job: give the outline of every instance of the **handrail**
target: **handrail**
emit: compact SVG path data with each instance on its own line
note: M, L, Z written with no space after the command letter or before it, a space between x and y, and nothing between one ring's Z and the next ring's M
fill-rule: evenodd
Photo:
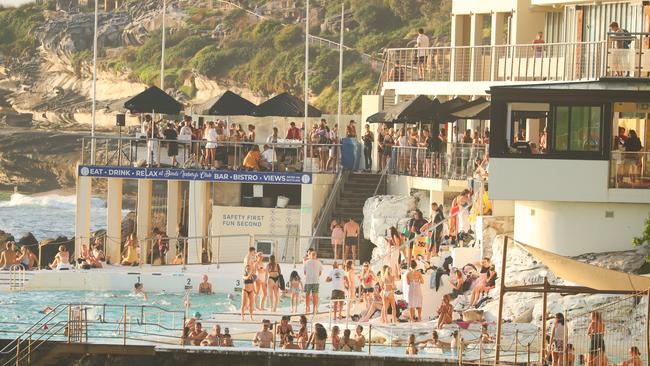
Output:
M338 173L337 178L331 190L327 201L325 205L320 211L319 219L313 231L314 234L311 238L309 245L312 249L314 246L314 240L321 230L324 224L325 218L332 212L332 207L334 203L338 197L340 190L343 184L343 181L347 179L349 173L346 171L342 171Z
M32 324L29 328L22 333L15 339L10 342L4 347L0 350L0 354L7 354L15 350L15 346L9 349L14 342L17 342L27 334L33 334L34 328L38 327L40 331L41 325L42 321L43 323L48 318L53 318L59 315L60 309L62 307L67 307L67 304L60 304L55 306L50 313L46 314L40 319L36 323Z

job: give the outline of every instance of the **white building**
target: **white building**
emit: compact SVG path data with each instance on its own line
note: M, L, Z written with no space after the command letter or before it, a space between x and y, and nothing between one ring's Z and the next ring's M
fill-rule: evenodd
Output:
M380 96L365 96L362 115L367 116L385 107L421 94L445 100L460 96L469 100L484 97L492 100L490 121L469 120L456 122L457 130L491 127L489 195L494 202L494 215L515 217L515 239L565 255L631 249L633 237L639 235L650 212L650 186L647 180L645 146L649 139L647 94L650 59L645 52L650 46L650 6L648 1L615 1L503 0L499 1L455 0L452 5L451 46L427 48L424 71L418 69L416 61L421 54L414 48L389 49L386 53L387 68L384 73ZM640 152L621 154L613 141L619 126L636 131L644 148ZM545 154L528 154L511 149L514 143L539 149L546 128L548 135ZM608 35L610 22L617 22L630 38L614 40ZM533 43L541 31L543 43ZM446 128L451 140L452 125Z

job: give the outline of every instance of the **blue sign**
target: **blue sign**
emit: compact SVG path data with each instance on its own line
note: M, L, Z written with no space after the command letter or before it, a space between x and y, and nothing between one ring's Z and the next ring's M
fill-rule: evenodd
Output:
M174 180L221 182L258 183L291 184L312 184L312 177L310 173L283 172L263 172L239 171L204 170L169 168L120 167L104 167L85 165L81 165L78 169L78 176L85 177L120 178L133 179Z

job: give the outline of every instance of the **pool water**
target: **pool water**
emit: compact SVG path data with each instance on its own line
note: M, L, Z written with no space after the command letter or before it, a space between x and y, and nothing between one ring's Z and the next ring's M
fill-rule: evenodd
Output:
M3 293L0 297L0 337L4 338L11 337L15 332L25 330L45 316L43 310L47 307L55 308L58 304L88 304L87 320L100 320L115 324L123 320L124 305L127 305L127 316L133 323L142 322L162 324L169 329L177 329L181 327L185 303L185 295L177 293L148 293L147 301L140 295L124 291L106 292L67 291L31 291ZM189 295L189 314L200 312L203 320L218 319L222 313L238 313L241 305L241 297L239 293L228 294L220 293L209 295L201 295L195 292ZM281 298L279 307L290 307L290 298ZM67 319L67 309L56 319L61 320ZM177 312L175 314L169 313L164 310Z

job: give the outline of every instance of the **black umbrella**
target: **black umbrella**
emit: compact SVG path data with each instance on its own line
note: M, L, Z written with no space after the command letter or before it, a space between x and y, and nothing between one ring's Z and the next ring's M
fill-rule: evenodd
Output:
M135 96L124 103L124 107L132 113L157 113L173 115L178 115L183 108L183 105L172 97L156 86L151 86L141 93Z
M304 101L285 92L277 95L259 105L254 113L255 116L262 117L266 117L270 116L275 117L304 117ZM310 105L308 107L308 117L320 117L323 113L318 109Z
M253 115L256 110L257 106L253 103L237 94L228 90L209 107L207 114L210 115L226 116L241 115Z
M260 117L305 117L305 102L298 98L288 93L281 93L261 104L257 106L253 115ZM322 114L319 109L309 104L308 113L308 117L320 117Z
M467 119L486 120L490 120L490 102L485 99L484 97L480 97L460 107L454 109L449 113L456 119Z
M467 100L459 97L455 97L440 104L436 114L436 118L438 122L443 123L450 120L454 120L453 116L451 116L451 112L467 104Z
M382 123L386 122L393 123L406 123L427 122L431 121L435 118L437 109L440 104L438 100L432 100L422 94L412 100L399 103L373 115L369 116L365 121L369 123Z

